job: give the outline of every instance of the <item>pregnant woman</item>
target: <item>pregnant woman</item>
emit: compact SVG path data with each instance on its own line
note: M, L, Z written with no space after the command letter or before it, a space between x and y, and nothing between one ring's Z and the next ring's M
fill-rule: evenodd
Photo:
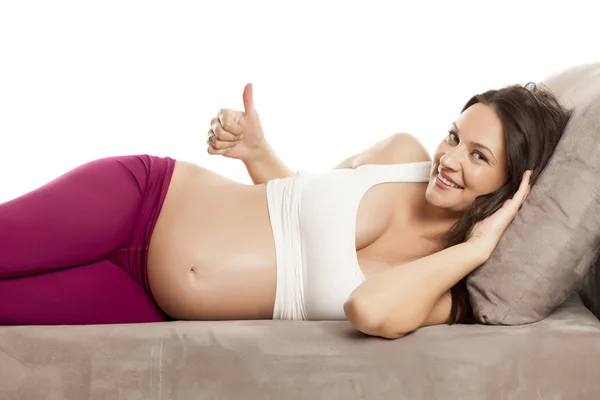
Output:
M552 154L571 115L552 94L534 84L510 86L471 97L431 157L414 136L398 133L351 157L329 172L293 174L274 154L263 134L249 83L243 91L244 111L223 110L211 123L206 151L244 161L254 185L238 183L197 165L168 158L145 155L109 157L83 164L41 187L0 205L0 325L137 323L176 320L275 319L317 320L346 318L359 332L394 339L425 325L473 322L464 277L488 259Z

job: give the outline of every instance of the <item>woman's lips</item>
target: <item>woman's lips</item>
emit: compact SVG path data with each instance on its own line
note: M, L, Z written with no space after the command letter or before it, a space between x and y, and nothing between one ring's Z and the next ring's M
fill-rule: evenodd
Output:
M443 181L442 182L436 174L435 181L435 183L437 187L443 190L462 190L462 188L457 188L446 185Z

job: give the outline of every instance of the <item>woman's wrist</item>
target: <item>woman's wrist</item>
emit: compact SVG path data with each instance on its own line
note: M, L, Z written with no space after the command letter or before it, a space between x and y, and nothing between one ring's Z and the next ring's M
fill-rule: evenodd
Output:
M246 164L254 164L263 162L269 159L272 154L272 150L266 139L263 138L260 144L256 148L243 162Z
M477 254L480 259L482 264L486 262L489 259L495 248L495 246L493 247L489 244L485 242L481 239L475 238L471 238L464 243L469 246L474 253Z
M294 175L294 172L289 169L279 158L268 142L264 138L261 143L251 155L243 161L254 184L260 184L265 183L272 179L289 177Z

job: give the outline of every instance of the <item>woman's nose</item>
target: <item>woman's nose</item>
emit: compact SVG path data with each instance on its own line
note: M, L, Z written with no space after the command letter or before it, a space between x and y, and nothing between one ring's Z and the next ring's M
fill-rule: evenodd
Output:
M460 155L455 152L449 152L445 154L440 158L440 162L443 167L451 169L458 169L458 168L460 164Z

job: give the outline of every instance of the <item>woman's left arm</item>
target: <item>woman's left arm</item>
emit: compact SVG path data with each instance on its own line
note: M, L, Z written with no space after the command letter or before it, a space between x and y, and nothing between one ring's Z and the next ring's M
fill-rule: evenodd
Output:
M370 335L388 338L398 338L422 326L440 301L447 301L444 295L461 279L486 261L490 255L477 245L469 242L464 242L425 257L384 271L365 281L355 289L344 305L344 310L349 321L360 331ZM448 314L439 319L439 323L445 323L450 316L448 306Z
M431 324L432 311L442 302L447 300L444 296L452 287L468 274L488 260L506 230L515 217L530 191L529 177L531 172L526 171L523 176L520 187L513 197L505 201L501 208L483 220L478 222L471 228L466 241L420 259L384 271L365 281L353 291L344 305L344 310L349 321L359 330L367 334L389 338L398 338L420 327L425 323ZM449 316L449 307L442 308L447 315L440 315L438 306L434 322L445 323Z

